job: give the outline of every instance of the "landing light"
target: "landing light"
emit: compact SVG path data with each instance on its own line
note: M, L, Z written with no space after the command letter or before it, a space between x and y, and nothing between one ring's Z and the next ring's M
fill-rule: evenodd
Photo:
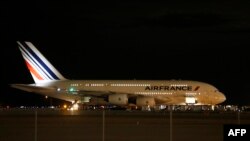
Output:
M77 104L73 104L72 107L67 108L67 110L74 111L78 110L79 109L79 105Z
M67 107L66 103L65 105L64 103L63 108L66 109Z
M74 109L78 109L79 107L79 105L78 104L74 104L73 107Z
M78 110L79 109L79 105L77 104L73 104L73 106L69 109L72 111Z

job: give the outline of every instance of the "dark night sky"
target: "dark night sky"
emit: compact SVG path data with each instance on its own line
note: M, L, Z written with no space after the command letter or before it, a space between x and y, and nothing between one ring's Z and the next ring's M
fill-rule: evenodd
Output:
M24 65L24 62L17 47L16 40L27 40L32 42L66 78L73 79L151 79L155 80L162 79L178 79L203 81L211 84L215 86L227 96L227 100L224 104L250 104L249 81L249 73L250 55L247 49L250 45L250 2L246 0L242 1L226 0L218 2L212 1L185 1L187 0L149 2L139 1L133 2L125 1L121 1L113 3L105 1L94 1L92 0L79 2L53 1L46 1L20 2L0 2L0 29L2 54L1 57L1 78L0 103L7 105L38 105L45 101L42 96L31 94L10 88L7 84L16 83L34 83L28 71Z

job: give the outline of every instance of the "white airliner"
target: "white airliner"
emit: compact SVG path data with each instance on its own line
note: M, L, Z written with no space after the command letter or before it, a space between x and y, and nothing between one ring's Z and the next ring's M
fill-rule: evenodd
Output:
M149 106L151 107L159 105L215 105L223 102L227 99L224 94L220 92L217 88L209 84L203 82L182 80L69 80L62 76L59 72L37 49L31 42L17 42L20 50L27 66L35 82L34 84L11 84L12 87L26 91L40 94L51 97L60 99L74 103L90 103L101 104L106 103L121 106L133 105L140 106Z

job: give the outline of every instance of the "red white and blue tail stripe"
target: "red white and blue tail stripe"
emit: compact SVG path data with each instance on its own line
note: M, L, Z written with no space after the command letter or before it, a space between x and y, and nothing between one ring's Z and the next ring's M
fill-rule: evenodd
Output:
M36 83L40 83L53 81L58 80L66 80L52 64L41 54L31 42L21 42L17 41L18 45L26 64L35 82Z

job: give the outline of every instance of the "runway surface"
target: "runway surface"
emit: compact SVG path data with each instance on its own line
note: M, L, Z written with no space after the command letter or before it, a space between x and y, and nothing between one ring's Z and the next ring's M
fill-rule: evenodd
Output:
M217 112L172 112L172 115L169 111L159 112L125 111L71 111L40 109L35 109L23 110L19 109L13 110L0 110L0 141L60 141L170 141L168 140L177 141L189 140L196 141L223 141L223 124L250 124L250 113L224 112L219 113ZM171 119L172 119L172 124L170 124Z

